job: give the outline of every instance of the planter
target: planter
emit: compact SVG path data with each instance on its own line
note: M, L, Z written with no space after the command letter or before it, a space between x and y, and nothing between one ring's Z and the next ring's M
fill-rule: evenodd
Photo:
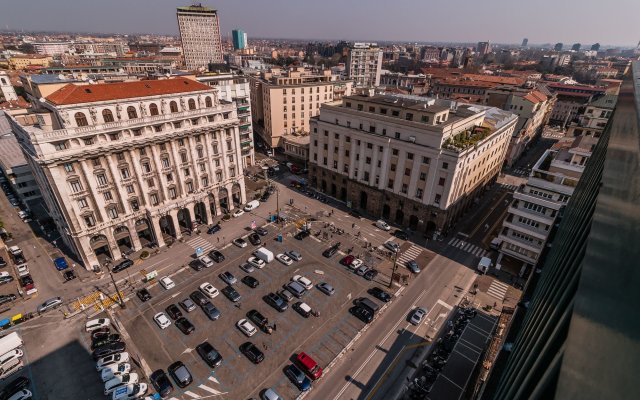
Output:
M141 252L139 258L143 260L148 259L150 257L150 253L146 250Z

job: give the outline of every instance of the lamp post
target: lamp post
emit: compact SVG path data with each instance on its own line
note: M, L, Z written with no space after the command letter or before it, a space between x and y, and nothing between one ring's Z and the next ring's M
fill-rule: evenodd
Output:
M396 273L397 267L397 257L398 251L394 251L393 265L391 279L388 287L391 288L391 286L392 288L393 278Z
M116 291L117 297L118 295L119 303L121 308L124 309L126 308L124 301L114 278L111 270L109 270L109 274L113 284Z

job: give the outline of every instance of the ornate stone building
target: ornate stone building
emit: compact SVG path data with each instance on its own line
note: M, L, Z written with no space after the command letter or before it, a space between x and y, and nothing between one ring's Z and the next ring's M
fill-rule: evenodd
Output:
M181 237L184 231L192 230L194 222L211 223L214 217L245 202L245 192L239 135L239 123L235 103L218 101L216 89L189 79L171 79L88 85L69 84L39 100L31 112L12 116L12 126L24 153L33 170L47 207L59 230L66 245L72 249L87 269L108 259L119 260L125 252L138 250L151 243L161 246Z

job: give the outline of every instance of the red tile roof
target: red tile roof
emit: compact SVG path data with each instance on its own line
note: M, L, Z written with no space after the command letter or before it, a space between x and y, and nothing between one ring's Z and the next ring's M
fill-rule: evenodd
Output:
M536 103L543 102L547 100L547 96L545 95L541 92L537 90L535 90L530 92L523 98L535 104Z
M171 94L185 93L199 91L210 90L210 86L185 78L174 78L176 79L156 80L146 80L129 82L97 84L93 85L83 85L69 84L56 91L48 96L47 100L56 105L63 105L87 103L122 99L126 99Z

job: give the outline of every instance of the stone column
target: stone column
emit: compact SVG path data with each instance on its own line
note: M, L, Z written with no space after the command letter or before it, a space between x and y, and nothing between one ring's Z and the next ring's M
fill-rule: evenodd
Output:
M190 202L192 203L187 204L185 208L189 211L189 215L190 219L189 223L191 230L193 227L193 222L195 219L195 202Z
M90 236L84 236L76 239L71 239L77 244L79 252L85 264L85 268L91 272L93 265L99 265L98 259L90 245Z
M126 222L126 226L128 227L132 244L133 248L133 251L137 251L142 249L142 246L136 230L135 224L135 220L131 219Z
M164 247L165 243L163 238L163 234L161 230L159 222L160 217L161 216L157 215L151 218L150 225L151 223L150 229L153 231L155 239L157 243L158 247Z
M213 216L211 211L210 206L209 196L208 195L202 198L202 201L205 206L205 212L207 220L207 224L212 224L213 220Z
M176 208L170 211L168 216L172 219L172 222L175 229L176 240L181 239L182 235L180 227L178 220L178 209Z
M100 233L104 235L107 239L112 258L114 261L122 258L122 254L118 246L114 237L113 238L113 233L111 229L105 229L100 232Z

